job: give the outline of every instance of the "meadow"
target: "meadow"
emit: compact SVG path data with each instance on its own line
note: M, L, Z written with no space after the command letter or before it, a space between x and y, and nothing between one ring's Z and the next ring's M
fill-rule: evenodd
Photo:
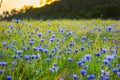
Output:
M0 80L120 80L120 21L110 20L92 19L94 20L71 20L62 19L58 20L46 20L48 21L40 20L29 20L31 21L24 20L2 21L0 23Z

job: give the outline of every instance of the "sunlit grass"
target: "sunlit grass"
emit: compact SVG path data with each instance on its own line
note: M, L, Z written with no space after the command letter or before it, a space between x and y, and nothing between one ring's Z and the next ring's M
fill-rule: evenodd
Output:
M0 70L4 70L4 72L0 73L0 80L2 80L6 79L6 76L11 75L13 80L24 80L22 79L29 80L58 80L62 78L65 80L72 80L76 77L72 75L75 74L79 76L79 80L86 80L88 75L94 74L95 76L95 80L99 80L101 76L102 77L107 77L104 75L101 74L101 71L104 70L108 72L110 71L110 75L108 76L111 80L116 79L114 80L119 80L120 76L112 71L113 68L117 68L118 72L120 72L120 67L115 66L118 64L120 65L120 32L115 31L120 29L120 21L108 20L103 20L98 19L94 20L50 20L46 21L38 20L32 20L28 21L24 20L17 24L16 22L10 22L4 21L0 22L0 62L7 62L6 66L2 66L2 63L0 66ZM104 65L103 61L107 55L113 55L114 59L110 61L111 65L112 66L108 66L108 64ZM86 54L90 54L91 56L92 57L80 66L76 63L78 62L85 57ZM26 60L26 55L30 57L31 53L37 56L39 52L40 56L36 59L28 58L30 59ZM43 51L36 50L33 50L33 48L38 46L42 47ZM84 69L88 71L87 72L84 76L79 71ZM17 50L21 50L24 52L20 55L15 53ZM111 26L113 27L111 31L106 30L106 26ZM97 51L101 53L100 57L94 56ZM52 69L56 66L57 67L56 71L53 72L49 69L52 68ZM34 43L31 45L28 43L33 39L34 39ZM106 52L104 54L101 50L101 48L105 48ZM15 59L14 60L13 56L17 55L19 57ZM38 36L38 32L42 33L41 37ZM13 25L14 29L10 29L10 25ZM82 46L86 49L85 50L81 50L81 46ZM68 61L69 58L73 59L73 61ZM10 62L16 62L16 65L15 65ZM75 44L73 45L75 46L70 46L71 43ZM28 47L30 48L27 50L23 50L25 49ZM75 52L75 49L78 49L78 52ZM100 30L101 31L97 30L94 29L99 28ZM4 46L3 42L7 42ZM50 42L51 39L53 39L53 42ZM48 29L52 31L49 33ZM111 51L113 51L118 51L115 53ZM61 29L63 32L58 31ZM37 31L36 28L40 28ZM46 53L45 50L49 50ZM88 80L92 80L94 79L88 79ZM56 40L59 38L59 41ZM85 37L85 39L81 38ZM41 41L44 40L43 42ZM31 56L34 57L33 55Z

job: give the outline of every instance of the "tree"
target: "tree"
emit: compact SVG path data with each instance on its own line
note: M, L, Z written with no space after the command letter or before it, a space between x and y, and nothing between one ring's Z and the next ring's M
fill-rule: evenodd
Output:
M1 0L0 3L0 8L1 6L3 1Z

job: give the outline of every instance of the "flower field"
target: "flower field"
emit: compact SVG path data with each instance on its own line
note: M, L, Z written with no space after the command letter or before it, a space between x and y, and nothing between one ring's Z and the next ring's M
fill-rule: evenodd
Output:
M94 20L67 20L63 19L61 20L50 20L46 21L42 20L32 20L28 21L24 20L4 21L0 21L0 80L120 80L120 21L110 20L102 20L98 19Z

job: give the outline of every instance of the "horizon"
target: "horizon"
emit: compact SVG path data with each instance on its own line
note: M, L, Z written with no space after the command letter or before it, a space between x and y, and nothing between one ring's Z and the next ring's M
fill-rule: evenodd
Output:
M25 5L28 6L40 7L40 0L3 0L3 2L0 9L0 14L1 16L3 12L6 11L12 11L10 10L14 9L18 10L24 7ZM47 3L44 2L46 1L44 0L41 6L43 6ZM51 0L51 2L50 3L54 1L56 0Z

